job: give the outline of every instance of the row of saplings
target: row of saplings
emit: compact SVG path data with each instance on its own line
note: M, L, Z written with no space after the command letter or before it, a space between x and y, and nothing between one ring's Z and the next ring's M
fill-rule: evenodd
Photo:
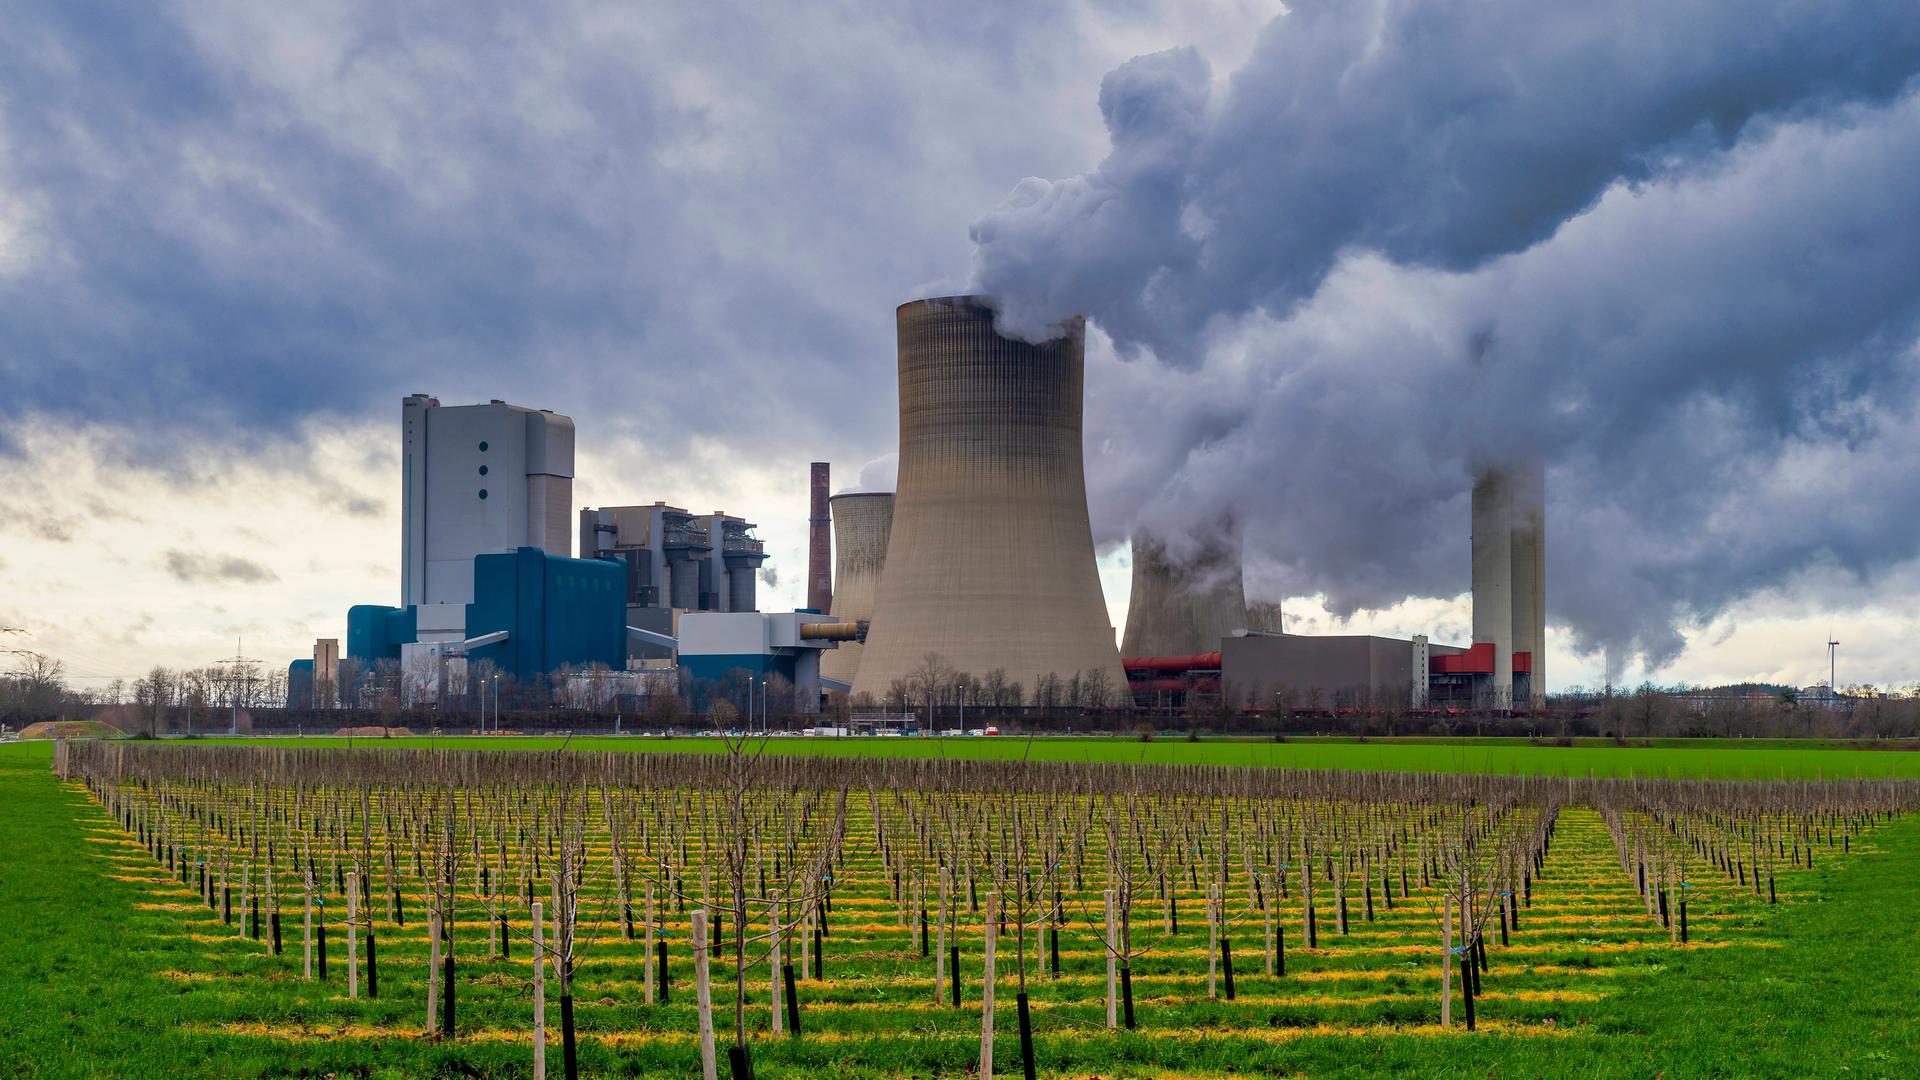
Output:
M419 883L428 919L428 1030L452 1036L457 1004L451 916L463 872L487 910L491 954L509 958L520 936L534 959L535 1071L545 1073L547 971L558 981L563 1071L576 1075L572 988L583 892L613 908L624 940L645 933L645 1000L667 1000L667 945L655 898L689 916L704 1075L717 1076L710 959L731 949L735 1032L726 1054L734 1077L752 1075L747 1036L748 971L767 963L771 1032L800 1034L793 956L818 980L836 891L848 891L854 856L879 861L879 878L904 928L917 916L920 957L934 960L932 995L960 1007L959 908L978 914L984 896L981 1075L992 1074L996 951L1002 934L1016 937L1021 1071L1035 1071L1026 982L1029 935L1046 942L1049 974L1060 973L1059 932L1078 908L1106 954L1106 1025L1132 1028L1135 907L1158 898L1167 935L1177 934L1179 878L1197 889L1205 873L1209 997L1235 997L1230 908L1236 847L1248 917L1262 918L1266 971L1285 975L1285 942L1275 918L1297 866L1302 943L1317 947L1316 878L1330 882L1339 932L1348 930L1348 879L1358 876L1370 922L1376 880L1389 907L1396 868L1404 901L1412 872L1438 891L1442 1023L1451 1023L1453 962L1465 959L1460 997L1471 1029L1492 926L1504 944L1544 865L1559 806L1572 794L1599 803L1646 896L1666 895L1646 877L1684 885L1684 852L1707 852L1724 864L1737 844L1782 851L1839 820L1842 841L1869 815L1912 804L1911 787L1865 784L1848 791L1758 785L1704 796L1684 785L1574 788L1516 778L1456 778L1057 766L950 768L892 776L884 766L728 755L689 769L687 757L566 755L484 753L484 761L446 752L217 750L81 753L62 747L55 768L81 774L126 829L231 923L236 876L249 936L266 936L281 953L279 878L289 872L299 883L305 975L327 977L326 890L346 901L348 994L379 993L371 906L376 871L389 924L406 925L405 880ZM848 797L866 791L874 836L850 847ZM530 915L527 932L508 920L509 906Z

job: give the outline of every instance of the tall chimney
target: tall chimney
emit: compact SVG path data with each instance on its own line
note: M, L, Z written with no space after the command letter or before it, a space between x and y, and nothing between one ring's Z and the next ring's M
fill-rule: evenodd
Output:
M1515 674L1515 707L1539 708L1544 702L1546 687L1544 671L1545 633L1544 588L1545 539L1544 520L1544 460L1535 456L1515 466L1511 473L1512 651L1529 654L1530 673L1524 678Z
M811 463L807 607L823 614L831 612L833 587L831 561L831 522L829 510L830 467L828 462Z
M1472 643L1493 645L1494 670L1476 704L1493 709L1509 709L1513 703L1513 640L1512 473L1505 465L1483 466L1476 473L1472 494Z

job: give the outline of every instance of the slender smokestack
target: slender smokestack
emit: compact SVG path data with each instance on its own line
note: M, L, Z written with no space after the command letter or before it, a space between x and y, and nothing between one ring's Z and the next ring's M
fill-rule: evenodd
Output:
M1479 469L1472 492L1472 596L1473 644L1492 643L1495 667L1477 703L1498 710L1512 705L1513 677L1512 661L1513 641L1512 476L1505 467L1490 466Z
M831 612L833 588L830 540L831 522L829 512L830 465L826 462L813 462L811 466L807 606L821 613Z
M963 296L914 301L898 308L900 440L898 484L890 542L870 630L854 683L856 693L884 699L895 680L908 679L932 657L953 671L983 678L997 669L1031 695L1041 678L1094 674L1111 701L1125 692L1125 682L1101 590L1088 515L1082 449L1084 322L1075 318L1063 336L1037 346L998 335L990 300Z

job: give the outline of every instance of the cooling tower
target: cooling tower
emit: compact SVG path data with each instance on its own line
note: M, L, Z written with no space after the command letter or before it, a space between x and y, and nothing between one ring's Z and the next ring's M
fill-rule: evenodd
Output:
M1218 651L1223 638L1248 628L1248 611L1244 596L1239 531L1230 515L1205 533L1187 539L1185 551L1170 554L1168 546L1144 530L1136 531L1132 541L1132 590L1121 654L1127 657L1190 655Z
M1537 458L1511 469L1511 539L1512 651L1529 654L1530 674L1523 679L1516 674L1516 683L1525 682L1525 694L1515 699L1516 706L1536 707L1543 703L1546 686L1544 674L1545 633L1544 594L1544 462Z
M1472 599L1473 643L1492 643L1495 669L1477 704L1502 710L1512 704L1513 677L1512 664L1513 642L1512 475L1505 467L1485 467L1477 470L1472 495Z
M1065 336L1037 346L997 335L988 300L975 296L913 301L897 309L900 428L898 479L892 533L868 638L855 679L855 691L879 698L933 654L955 671L981 677L998 668L1030 694L1041 676L1101 671L1116 696L1126 686L1098 578L1087 510L1082 451L1084 321L1075 318Z
M836 622L854 622L872 619L875 600L886 559L894 508L893 493L855 493L836 496L829 500L836 553L832 613ZM842 642L838 648L821 653L820 676L851 683L856 677L864 646L857 642Z

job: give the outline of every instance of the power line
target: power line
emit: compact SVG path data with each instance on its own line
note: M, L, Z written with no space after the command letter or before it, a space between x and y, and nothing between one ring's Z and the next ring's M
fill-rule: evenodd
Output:
M229 735L237 734L240 700L239 689L243 671L250 701L252 685L257 676L252 666L262 661L244 656L240 638L236 638L236 654L232 657L216 661L216 665L225 668L228 674L228 692L232 710L231 715Z

